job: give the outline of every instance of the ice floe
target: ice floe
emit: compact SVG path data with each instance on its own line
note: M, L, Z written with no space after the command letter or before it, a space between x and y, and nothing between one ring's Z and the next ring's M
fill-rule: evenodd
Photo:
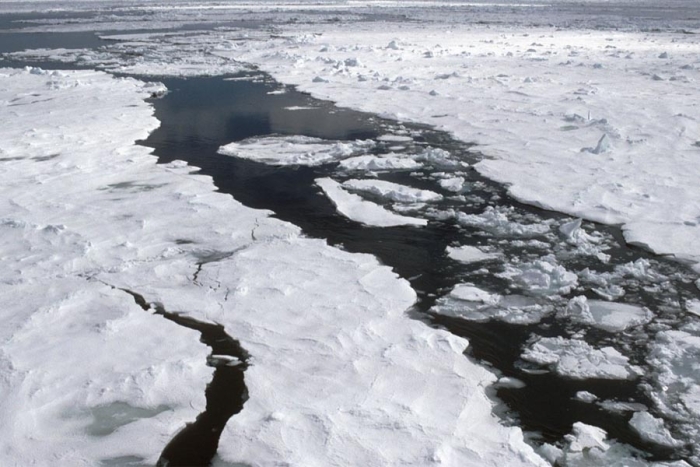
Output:
M488 253L476 247L468 245L464 245L459 247L447 247L446 252L449 257L454 260L466 264L493 260L498 258L501 256L496 253Z
M612 347L606 347L599 349L594 348L582 340L559 337L553 338L539 338L524 351L521 357L525 361L548 367L563 377L574 379L630 379L638 376L640 369L629 364L629 359Z
M577 296L570 300L565 309L561 310L557 313L557 317L567 319L573 322L589 325L610 332L620 332L632 327L647 323L652 319L653 315L649 309L634 305L596 300L589 300L584 296Z
M364 180L353 179L343 182L342 186L347 189L373 195L386 200L401 203L423 203L427 202L438 201L442 199L441 195L432 191L413 188L408 186L381 180Z
M545 316L551 314L554 310L553 304L546 301L520 295L505 295L493 294L468 284L458 284L445 296L438 299L436 305L431 308L431 312L451 316L455 316L474 321L480 321L497 320L514 324L533 324L538 322Z
M297 165L314 166L336 161L368 152L374 145L374 141L330 141L312 137L291 135L293 136L271 136L250 138L242 141L228 144L219 148L219 153L273 165L283 166L288 165Z
M396 214L372 202L365 200L361 196L345 191L341 184L329 178L316 179L316 183L323 191L333 203L341 214L352 220L369 226L384 227L407 225L422 226L427 225L427 220Z
M125 290L133 290L168 310L222 325L251 355L245 378L249 397L242 412L230 420L219 444L219 461L256 465L282 463L319 464L425 465L426 459L454 465L491 465L546 466L525 441L520 429L501 425L483 388L496 381L496 375L464 358L467 341L404 316L416 297L407 282L369 255L351 254L329 246L324 241L303 238L296 227L271 218L269 212L249 209L215 189L212 180L181 161L159 166L147 148L133 144L158 125L144 99L163 87L92 71L56 72L0 69L0 100L14 104L0 107L5 125L1 128L2 230L0 249L4 264L0 285L3 319L0 367L2 434L0 457L2 465L43 464L49 458L54 465L94 465L124 462L154 463L167 440L204 408L204 389L212 373L198 335L143 310ZM220 357L211 356L209 363L223 363Z
M531 262L516 264L507 264L502 272L498 273L497 276L508 279L515 285L521 288L529 294L546 296L567 294L578 285L578 278L576 274L569 271L558 263L556 259L553 255L547 255L539 259Z
M387 154L383 155L366 155L351 157L340 162L340 167L345 170L350 171L376 171L399 170L413 170L421 167L422 164L406 156L394 154Z

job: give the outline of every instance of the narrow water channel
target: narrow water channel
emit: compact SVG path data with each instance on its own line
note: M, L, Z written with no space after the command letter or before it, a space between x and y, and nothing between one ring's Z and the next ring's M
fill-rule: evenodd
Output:
M212 176L218 189L250 207L272 210L277 217L300 226L306 235L324 239L349 251L373 254L410 282L420 297L413 316L435 326L440 326L470 340L468 355L506 376L513 376L526 384L522 388L502 387L496 390L497 397L506 404L505 417L532 435L535 443L559 441L571 431L572 424L579 421L604 428L612 437L636 447L656 459L677 459L683 455L643 441L628 425L630 412L615 412L574 399L577 391L590 391L602 399L651 405L636 380L569 380L547 372L527 371L519 357L533 334L544 336L566 335L566 329L551 316L531 325L509 324L495 321L477 322L431 313L430 308L456 284L468 281L488 290L508 294L509 283L495 274L501 265L484 274L482 265L460 264L446 257L445 248L451 244L471 245L498 244L508 257L525 263L545 254L540 247L492 237L477 229L458 225L452 220L431 219L425 228L405 227L378 228L363 226L342 217L313 181L319 177L338 176L334 163L318 167L274 167L216 153L220 146L249 137L271 135L302 135L333 140L375 139L382 134L408 131L417 136L414 143L445 149L457 158L469 163L479 160L468 146L432 129L383 120L371 115L337 108L289 88L283 89L268 76L257 74L246 79L204 78L162 80L171 92L153 103L161 126L143 144L153 148L161 163L179 159L201 168L201 173ZM479 213L487 206L512 209L521 218L534 222L560 221L564 216L520 204L507 197L504 188L480 177L476 171L467 172L472 195L487 202L470 208L447 198L435 208ZM682 267L623 244L618 228L588 225L613 240L610 263L602 267L610 271L616 266L645 257L672 280L672 294L692 296L696 294ZM436 186L430 179L433 172L449 170L444 167L426 167L417 173L391 172L378 174L381 179L421 188ZM624 300L662 312L666 298L643 286L631 288ZM643 364L645 343L635 346L625 343L633 364ZM588 266L587 260L573 256L565 265L574 271ZM600 333L597 344L613 344L616 337ZM595 294L587 289L582 293L594 299ZM377 151L388 150L380 144Z

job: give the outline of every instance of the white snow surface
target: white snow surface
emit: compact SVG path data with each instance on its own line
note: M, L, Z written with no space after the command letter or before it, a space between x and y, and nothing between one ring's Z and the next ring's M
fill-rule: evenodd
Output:
M341 161L340 166L343 169L349 171L377 171L400 170L413 170L422 167L422 164L406 156L391 153L383 155L363 155L349 158Z
M589 17L573 21L559 8L499 10L496 6L490 11L501 18L481 24L469 20L482 13L478 9L462 10L454 6L421 12L431 18L442 14L442 21L377 21L325 24L318 22L280 27L290 35L250 43L227 55L257 65L283 83L296 85L302 90L352 108L438 126L464 141L477 143L477 150L488 156L475 167L489 178L509 184L509 194L525 202L598 222L625 224L626 238L655 250L696 261L700 258L700 192L697 188L700 166L697 154L700 129L692 96L700 93L697 61L700 45L697 35L682 33L681 23L688 17L671 8L660 32L646 32L648 19L637 17L621 25L620 18L589 11ZM360 66L345 66L346 59L352 59Z
M427 220L395 214L379 205L364 199L360 196L346 191L341 184L330 178L316 179L316 183L323 191L333 203L341 214L352 220L369 226L384 227L406 225L423 226L427 225Z
M346 181L342 184L344 188L352 190L371 194L386 200L401 203L423 203L427 202L438 201L442 199L442 195L429 190L425 190L414 188L408 186L382 180L364 179L351 179Z
M476 247L468 245L464 245L459 247L447 247L446 250L448 256L454 260L463 263L472 263L493 260L499 258L501 255L494 253L487 253Z
M180 161L159 167L147 148L133 144L158 125L144 99L160 87L91 71L61 72L4 69L0 71L0 111L4 124L0 131L0 177L2 212L0 252L4 265L0 287L4 323L0 336L1 434L0 464L9 465L51 464L60 466L93 465L132 455L151 465L172 435L204 408L204 387L212 374L198 335L141 310L123 289L133 290L170 311L221 324L251 355L245 378L250 397L241 413L231 419L220 441L221 461L260 465L287 463L302 465L547 465L524 441L520 429L501 425L483 388L496 381L494 374L463 357L467 341L405 317L404 311L416 298L408 284L371 256L346 253L317 240L304 239L296 227L269 217L270 212L247 209L230 197L216 192L212 181Z
M219 153L278 166L295 165L314 166L336 161L367 152L375 145L374 141L332 141L306 136L290 135L292 136L274 136L256 137L228 144L219 148Z
M159 258L175 254L175 246L148 236L158 231L160 222L149 214L165 206L167 198L147 199L142 190L175 178L154 165L147 148L132 145L158 125L144 99L160 87L129 79L115 79L101 72L46 72L35 69L16 70L0 69L0 192L0 256L3 266L0 276L0 316L4 322L0 332L0 435L0 465L29 465L86 466L129 455L154 464L164 445L185 422L193 419L205 407L204 391L213 371L204 364L209 349L199 342L199 333L176 325L141 309L129 294L92 279L103 272L127 270L134 261L156 266ZM142 203L140 210L119 201L125 196ZM127 183L121 190L114 184Z
M599 349L594 348L582 340L556 337L554 338L540 338L524 351L521 358L526 361L548 366L555 372L563 377L574 379L630 379L638 376L638 369L629 364L629 359L612 347L606 347Z
M557 313L557 317L568 319L574 322L585 324L610 332L620 332L639 325L647 323L654 317L651 311L646 308L634 305L596 300L589 300L584 296L577 296L570 300L566 308Z

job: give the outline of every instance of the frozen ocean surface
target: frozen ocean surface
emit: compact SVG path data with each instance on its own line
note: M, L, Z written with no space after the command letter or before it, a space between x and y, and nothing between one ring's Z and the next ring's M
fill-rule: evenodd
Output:
M141 310L124 290L135 291L149 304L208 323L221 323L252 357L244 377L250 399L224 429L216 462L318 464L521 465L680 465L698 462L698 371L697 271L641 252L621 240L694 264L697 259L697 129L692 112L696 70L693 3L679 1L660 9L650 3L558 3L554 6L432 2L300 5L270 2L229 5L175 3L170 6L74 3L54 15L28 13L41 4L0 3L3 8L29 15L1 25L26 30L28 51L19 51L18 32L7 33L5 63L90 68L163 80L171 94L152 102L162 127L149 137L162 165L135 144L157 125L143 98L162 95L163 87L89 71L2 70L6 128L1 153L4 199L2 256L9 263L2 303L18 293L34 295L32 301L5 307L11 325L2 346L8 449L3 450L10 464L53 458L66 465L153 463L178 429L204 411L204 387L213 374L196 333ZM131 326L148 329L153 337L141 339L116 372L103 371L122 355L100 351L132 344ZM347 111L297 93L291 86L389 119ZM25 414L60 437L28 439ZM67 377L83 347L105 356ZM182 389L165 394L139 372L142 367ZM69 357L64 365L35 350L41 341ZM96 336L118 319L125 323L106 341ZM572 218L529 207L513 199L577 216ZM166 349L178 349L169 361L150 362ZM590 220L624 224L623 230L593 224ZM34 388L57 387L65 399ZM99 50L93 32L104 31ZM438 126L445 133L405 121ZM419 226L389 225L400 219ZM478 175L511 184L505 188ZM460 140L478 144L473 153Z

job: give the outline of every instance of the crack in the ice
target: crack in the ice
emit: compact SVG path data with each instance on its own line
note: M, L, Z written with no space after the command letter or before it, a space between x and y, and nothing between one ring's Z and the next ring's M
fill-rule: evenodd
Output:
M88 280L95 280L115 290L121 291L131 296L136 304L145 311L157 314L174 323L200 332L202 342L212 349L206 364L215 368L213 376L205 391L206 409L197 416L194 422L189 423L173 437L163 450L157 463L159 467L196 466L209 466L217 451L220 437L230 417L241 411L248 397L247 389L244 382L244 372L247 368L249 355L238 342L226 333L224 327L217 323L209 323L176 313L168 312L160 302L150 302L141 294L129 289L115 286L94 277L84 277Z

